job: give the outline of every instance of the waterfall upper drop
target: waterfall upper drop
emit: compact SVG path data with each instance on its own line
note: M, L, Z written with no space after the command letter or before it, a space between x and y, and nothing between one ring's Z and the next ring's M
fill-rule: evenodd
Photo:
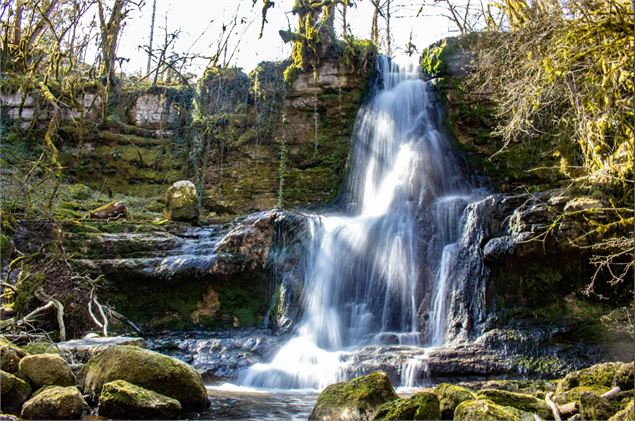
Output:
M454 244L459 238L462 212L468 202L472 187L466 180L443 132L439 114L426 84L420 79L418 67L413 64L399 65L381 56L378 61L377 93L370 103L359 111L355 129L353 153L345 195L346 210L343 214L309 215L311 243L304 276L303 315L292 338L280 350L270 363L253 365L239 379L245 385L274 388L321 388L346 377L346 355L365 345L386 343L405 345L439 345L443 343L449 278L447 268Z

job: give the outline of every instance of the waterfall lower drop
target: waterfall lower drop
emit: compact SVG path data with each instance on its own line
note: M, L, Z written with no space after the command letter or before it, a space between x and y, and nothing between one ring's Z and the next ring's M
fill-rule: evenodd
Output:
M417 65L400 66L381 56L378 61L378 83L375 98L359 112L355 129L354 148L345 196L346 212L339 214L309 216L311 241L304 282L303 315L292 338L280 349L271 362L254 364L238 380L245 386L288 389L319 389L346 378L351 353L367 345L395 344L423 347L443 344L447 298L450 289L448 271L455 243L459 237L461 216L473 187L466 181L441 129L440 119L425 82L421 81ZM402 365L402 385L414 386L418 373L425 369L425 360L415 357Z

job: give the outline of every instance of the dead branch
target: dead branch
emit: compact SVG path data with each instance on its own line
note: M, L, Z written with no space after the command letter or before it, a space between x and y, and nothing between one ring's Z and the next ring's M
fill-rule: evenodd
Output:
M568 418L579 411L579 403L576 401L561 405L558 406L559 413L560 413L562 417L567 418Z
M601 395L602 398L611 399L621 391L620 387L614 387L614 388L607 392Z
M549 392L545 397L545 401L550 408L551 408L553 416L555 421L562 421L562 419L557 405L553 402L552 398L554 394L553 392Z

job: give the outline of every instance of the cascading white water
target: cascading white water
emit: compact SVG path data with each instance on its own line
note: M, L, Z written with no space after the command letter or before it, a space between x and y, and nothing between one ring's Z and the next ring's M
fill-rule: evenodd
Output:
M378 61L379 91L371 103L359 112L355 130L354 149L345 197L347 212L336 215L314 215L310 217L311 242L304 282L303 315L292 338L280 350L271 362L255 364L244 373L240 381L244 385L273 388L321 388L346 376L346 355L364 345L385 343L387 337L394 345L442 345L445 328L444 314L448 289L448 258L460 232L460 218L472 188L465 180L444 135L426 84L420 79L417 65L397 65L382 57ZM421 362L415 361L414 368L420 367Z

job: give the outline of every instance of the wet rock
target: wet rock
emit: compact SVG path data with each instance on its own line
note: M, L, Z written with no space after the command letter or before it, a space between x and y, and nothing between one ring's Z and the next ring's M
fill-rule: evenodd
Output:
M116 336L114 337L97 337L72 340L58 343L57 346L61 354L68 356L74 361L80 363L85 363L94 355L109 347L117 345L128 345L137 346L143 348L145 342L143 338L135 337Z
M191 181L184 180L176 182L167 190L165 200L165 217L170 220L175 221L193 222L197 220L199 215L198 200L196 187Z
M14 374L18 373L19 369L19 363L22 358L28 354L16 345L7 340L3 337L0 337L0 369L6 372Z
M24 357L20 362L19 370L20 376L26 380L35 388L52 385L61 386L71 386L75 384L75 379L70 367L64 358L57 354L38 354Z
M48 386L39 391L29 400L23 405L21 413L21 418L30 419L53 419L57 420L66 419L79 419L83 413L88 407L79 390L74 386L65 387L57 386Z
M80 372L79 377L85 393L89 395L95 401L101 392L103 385L115 380L123 380L178 400L184 409L195 410L206 409L209 405L206 390L200 374L189 365L174 358L134 346L126 345L109 347L101 353L91 358Z
M454 421L488 421L495 420L516 421L533 419L532 415L523 412L512 407L501 406L496 404L490 400L484 399L465 401L458 405L454 413Z
M487 399L499 405L513 407L523 411L538 414L541 418L546 419L552 417L552 412L546 402L531 395L495 389L484 389L479 391L478 396L479 399Z
M514 370L513 365L508 361L501 358L501 355L484 347L477 344L469 345L458 345L454 347L432 349L428 353L427 364L430 377L463 376L471 376L488 375L512 373Z
M372 420L378 409L385 403L399 398L396 394L386 373L377 372L348 381L331 385L325 388L320 394L309 418L311 420Z
M584 197L573 198L567 202L564 206L564 212L573 212L577 211L595 209L599 210L606 207L600 200L593 198L584 196Z
M439 400L435 394L430 392L420 392L406 399L399 399L388 402L382 405L377 412L374 419L377 420L435 420L440 418L440 407Z
M619 401L611 400L601 397L601 396L591 392L583 392L580 396L580 406L579 413L583 420L606 420L618 412L622 407Z
M31 387L28 383L13 375L4 371L0 371L0 406L3 411L10 409L19 409L22 405L29 397L31 394Z
M99 399L99 403L98 412L99 416L115 419L177 419L181 411L181 404L176 400L150 390L143 388L122 380L118 380L104 384Z
M628 405L625 408L618 412L609 419L609 421L632 421L635 417L635 409L633 400L632 399Z
M476 397L475 393L467 388L451 384L445 383L438 385L434 388L433 392L439 400L440 406L440 419L447 420L452 420L454 416L454 412L457 406L462 402L475 399Z

